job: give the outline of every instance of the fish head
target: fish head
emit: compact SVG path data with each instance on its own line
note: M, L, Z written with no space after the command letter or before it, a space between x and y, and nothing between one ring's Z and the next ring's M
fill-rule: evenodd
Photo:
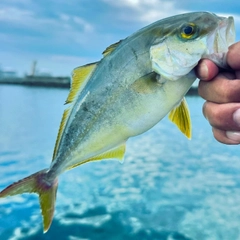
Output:
M235 30L233 17L220 17L212 13L204 12L200 12L198 13L189 13L180 15L166 19L166 23L162 25L162 34L157 37L150 48L150 57L153 71L157 73L165 79L174 81L181 78L190 72L198 63L200 59L207 58L213 61L220 67L225 68L227 67L226 60L226 54L230 45L234 43L235 39Z
M231 16L227 18L225 17L218 17L218 27L208 35L207 41L208 51L204 54L202 58L207 58L211 60L215 63L220 67L223 68L228 68L228 65L226 61L226 54L230 45L232 45L235 41L235 33L234 20Z

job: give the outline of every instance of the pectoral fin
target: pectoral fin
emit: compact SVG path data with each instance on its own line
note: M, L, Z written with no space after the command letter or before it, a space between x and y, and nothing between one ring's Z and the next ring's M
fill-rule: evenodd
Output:
M162 85L161 81L160 83L159 80L159 76L158 74L154 72L151 72L135 80L135 83L134 81L132 85L131 83L131 88L136 92L140 94L151 94L159 90L159 89Z
M176 124L179 129L187 138L191 139L191 122L189 110L185 98L183 98L183 99L179 105L172 110L169 114L169 120Z

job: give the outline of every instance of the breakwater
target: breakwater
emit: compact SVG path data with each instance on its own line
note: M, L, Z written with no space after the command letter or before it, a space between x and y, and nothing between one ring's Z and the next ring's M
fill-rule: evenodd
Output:
M56 77L48 76L50 77L42 76L26 76L22 78L18 77L12 78L0 78L0 84L14 84L32 86L52 87L65 88L70 88L70 84L71 80L70 77ZM187 95L191 95L195 96L198 95L198 91L197 87L193 87L191 88L190 88L187 94Z
M13 84L24 85L37 86L52 87L56 87L69 88L70 86L70 77L65 77L39 76L24 76L26 77L22 77L4 78L0 78L0 84Z

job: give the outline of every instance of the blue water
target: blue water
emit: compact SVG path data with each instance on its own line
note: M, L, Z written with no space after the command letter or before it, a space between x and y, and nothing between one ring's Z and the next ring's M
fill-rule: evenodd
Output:
M78 240L138 239L165 240L235 240L240 238L240 146L228 146L218 143L212 136L211 129L201 112L203 101L200 97L187 97L192 117L193 132L191 142L182 136L173 124L166 119L162 120L159 124L149 131L128 141L125 160L123 165L116 161L105 161L89 163L65 173L60 178L54 220L48 233L43 234L38 199L36 195L25 194L0 200L0 239L21 240L39 239ZM62 113L64 108L63 104L69 91L63 89L27 87L0 85L0 190L13 182L49 166Z

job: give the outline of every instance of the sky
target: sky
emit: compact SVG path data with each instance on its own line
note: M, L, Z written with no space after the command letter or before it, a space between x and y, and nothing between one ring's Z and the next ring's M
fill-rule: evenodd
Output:
M0 0L0 68L4 70L12 70L17 72L21 77L25 74L29 74L33 61L37 61L37 70L41 73L49 73L55 76L69 76L74 68L101 59L103 50L111 44L125 38L137 30L153 22L166 17L187 12L198 11L208 11L225 16L229 15L234 16L237 35L236 40L240 40L240 1L236 0L210 0L206 1L188 0L92 0Z

